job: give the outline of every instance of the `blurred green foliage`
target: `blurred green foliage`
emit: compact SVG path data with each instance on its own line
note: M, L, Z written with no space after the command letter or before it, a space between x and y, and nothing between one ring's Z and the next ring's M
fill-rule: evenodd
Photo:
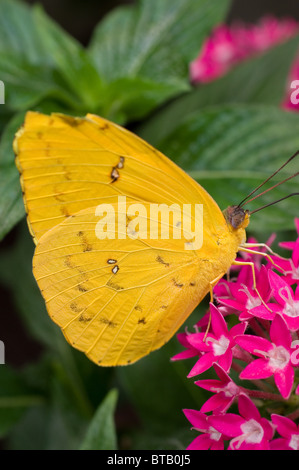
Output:
M237 66L228 74L215 82L194 88L190 85L188 64L197 55L204 39L215 25L225 20L230 4L230 0L140 0L137 5L117 8L98 25L88 47L84 48L48 17L39 6L29 7L17 0L0 0L0 78L5 84L6 104L0 106L0 240L16 226L13 243L0 246L0 282L11 295L16 310L28 335L43 346L40 360L17 369L7 365L0 367L0 437L5 437L5 447L11 449L130 449L183 449L191 440L189 425L181 412L182 408L200 408L205 392L196 388L186 377L192 361L170 363L170 357L182 349L175 337L163 348L131 366L117 369L100 369L67 344L60 331L50 320L31 272L31 263L34 247L26 225L18 173L14 164L12 140L28 109L77 115L93 112L130 127L165 153L187 171L206 188L223 208L237 202L299 147L299 116L278 109L285 90L288 72L299 42L298 36L257 57ZM264 242L270 230L293 229L296 201L289 201L257 216L251 225L252 233L258 233ZM295 183L291 182L264 199L265 203L294 191ZM192 316L188 323L193 326L204 310L204 304ZM1 305L1 315L8 314Z

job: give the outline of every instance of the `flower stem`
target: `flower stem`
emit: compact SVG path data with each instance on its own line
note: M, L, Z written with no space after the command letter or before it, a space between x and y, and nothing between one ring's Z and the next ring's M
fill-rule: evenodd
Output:
M278 401L285 401L283 397L281 395L265 391L258 390L254 390L248 389L242 387L242 389L245 393L254 398L260 398L265 400Z
M265 331L261 326L258 321L257 322L255 318L252 318L249 322L249 324L252 329L257 335L262 337L268 339L267 333Z

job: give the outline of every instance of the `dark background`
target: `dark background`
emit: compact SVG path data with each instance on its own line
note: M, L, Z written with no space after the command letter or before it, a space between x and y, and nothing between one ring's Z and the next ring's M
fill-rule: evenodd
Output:
M88 43L92 30L104 15L118 5L124 4L137 3L132 0L38 0L26 0L26 3L33 4L37 3L42 4L49 15L53 18L66 30L86 45ZM228 20L230 22L236 19L243 20L247 22L254 22L260 17L267 14L271 14L278 17L291 16L299 21L299 9L298 0L234 0Z
M73 36L77 38L82 44L87 45L92 34L94 28L103 16L118 5L135 3L133 0L40 0L25 0L29 4L41 4L49 15ZM21 323L15 310L14 305L9 292L4 288L0 286L0 302L5 311L9 312L9 316L2 326L1 338L7 346L6 351L6 362L14 366L21 366L38 358L41 352L41 346L28 336ZM245 0L234 0L227 21L229 23L239 20L252 23L257 22L260 17L267 15L272 15L279 18L292 17L299 21L299 5L298 0L250 0L250 2ZM1 245L3 249L14 243L15 235L15 229L6 238Z

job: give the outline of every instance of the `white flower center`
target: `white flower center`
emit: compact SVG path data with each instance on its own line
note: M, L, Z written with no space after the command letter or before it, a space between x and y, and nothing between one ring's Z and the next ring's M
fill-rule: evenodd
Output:
M221 433L211 426L210 426L208 430L208 431L210 435L210 439L211 439L215 441L219 441L221 437Z
M299 316L299 301L294 300L289 290L283 287L284 288L279 289L279 294L284 301L285 301L285 305L283 311L284 314L290 317L295 318ZM284 293L285 291L286 295Z
M209 337L208 336L206 343L208 344L209 342L213 344L212 345L213 351L215 356L220 356L224 354L228 348L230 343L229 339L223 335L217 340L213 338Z
M223 390L226 397L232 397L237 395L239 391L239 387L233 382L229 382Z
M255 296L252 295L246 285L242 284L243 288L238 290L241 292L244 292L247 296L246 309L249 310L261 305L262 303L262 302L259 297Z
M291 437L290 441L289 442L289 446L294 450L299 450L299 434L293 434Z
M283 312L284 314L290 317L295 318L299 316L299 301L295 301L287 303L286 302Z
M273 347L268 353L269 361L269 365L273 371L284 369L289 362L290 360L290 353L282 346L273 346Z
M249 420L241 425L241 429L243 434L243 441L245 440L246 443L255 444L259 444L262 440L264 435L264 431L261 425L256 420L252 419Z
M296 268L292 259L291 262L290 262L292 270L290 271L286 271L286 274L290 274L294 280L295 279L298 280L299 278L299 266Z
M249 297L246 304L246 309L249 310L250 310L256 307L261 305L262 304L261 300L257 297L253 297L253 295L250 299Z

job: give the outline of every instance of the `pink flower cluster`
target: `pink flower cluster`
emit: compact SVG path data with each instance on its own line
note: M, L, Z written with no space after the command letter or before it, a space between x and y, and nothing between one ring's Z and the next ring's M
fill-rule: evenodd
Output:
M203 83L211 81L223 75L236 64L262 52L290 38L299 32L299 24L292 19L279 20L273 17L266 17L261 20L259 24L255 25L233 24L232 26L222 25L216 27L210 37L206 39L200 52L198 57L190 64L190 76L193 83L199 82Z
M244 253L245 259L254 263L257 289L253 288L252 268L248 265L232 269L230 275L231 279L222 279L214 289L214 294L218 305L210 304L209 312L196 324L194 333L179 333L178 339L185 349L171 360L197 358L188 376L195 377L210 369L218 378L209 378L195 381L196 385L213 393L199 410L183 410L194 429L200 433L188 447L188 449L257 449L267 450L272 449L299 450L299 430L295 423L299 416L299 376L295 374L299 371L299 219L295 219L298 238L293 242L284 242L279 245L291 251L291 256L287 258L271 254L271 262L267 255L265 265L261 261L263 255ZM238 402L238 413L228 413L230 406L236 407ZM289 413L287 417L278 415L277 410L283 415L285 411ZM257 400L258 408L252 400ZM252 244L257 242L249 239ZM244 380L248 385L244 387Z
M231 26L221 25L215 28L210 37L206 39L198 56L190 65L190 78L193 83L206 83L215 80L226 73L237 64L256 55L260 54L274 46L291 38L299 32L299 25L294 19L289 19L279 20L273 17L265 17L256 25L246 25L238 23ZM282 103L282 107L287 110L299 111L299 100L297 91L299 84L299 56L294 61L286 85L286 93ZM295 95L295 100L291 97Z

